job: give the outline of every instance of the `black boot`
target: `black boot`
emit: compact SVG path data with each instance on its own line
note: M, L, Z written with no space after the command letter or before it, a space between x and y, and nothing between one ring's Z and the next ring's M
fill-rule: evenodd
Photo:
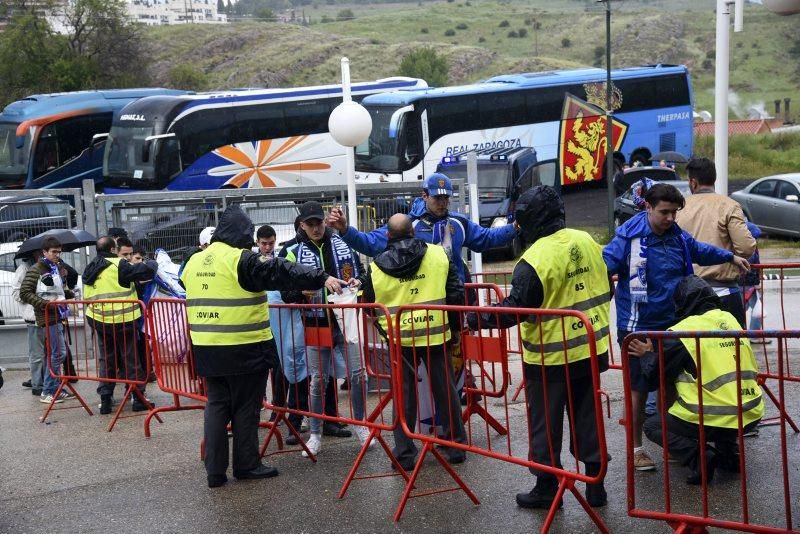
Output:
M587 482L585 496L590 506L595 507L601 507L607 505L607 493L604 487L604 483L602 480L595 484L588 484ZM586 476L594 476L598 474L600 470L600 463L586 463L585 466Z
M100 414L103 415L110 414L112 410L112 395L102 395L101 398Z
M545 509L550 509L558 489L558 481L553 475L541 475L537 477L537 482L534 488L528 493L518 493L516 496L516 503L522 508ZM560 509L563 505L563 499L560 499L558 505Z
M713 479L718 460L718 456L714 450L709 446L706 447L705 455L707 482L710 484ZM690 485L700 485L702 482L702 478L699 450L698 453L691 461L689 465L692 469L692 474L686 479L686 483Z

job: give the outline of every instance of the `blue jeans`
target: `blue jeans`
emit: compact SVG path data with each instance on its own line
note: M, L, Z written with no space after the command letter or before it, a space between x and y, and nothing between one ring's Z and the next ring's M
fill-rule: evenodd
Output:
M310 396L311 412L319 414L323 413L323 400L325 389L331 370L335 363L335 351L340 350L346 359L350 382L350 393L352 400L353 419L358 420L364 419L366 388L366 376L359 343L346 343L337 322L332 325L334 346L333 350L316 346L307 345L308 369L310 380ZM310 433L321 434L322 420L317 418L311 418L310 425ZM335 373L336 378L345 378Z
M59 386L60 381L52 376L50 370L57 374L61 374L61 370L66 354L66 348L63 324L57 323L43 328L39 328L41 338L46 350L49 348L48 355L49 359L49 366L44 369L44 384L42 390L43 395L53 395ZM47 344L49 339L49 347Z
M44 360L44 353L43 338L40 337L40 331L44 330L33 324L27 324L27 333L29 357L29 362L31 374L31 387L35 390L42 390L43 386Z

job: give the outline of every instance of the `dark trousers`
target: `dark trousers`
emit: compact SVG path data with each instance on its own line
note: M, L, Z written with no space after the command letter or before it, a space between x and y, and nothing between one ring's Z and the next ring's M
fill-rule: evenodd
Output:
M273 338L267 342L268 347L267 351L268 373L271 377L272 404L281 407L286 406L288 381L287 381L283 372L277 350L277 346Z
M685 421L667 413L666 418L667 434L666 441L669 454L685 465L695 470L700 451L699 438L699 425ZM738 451L738 429L722 428L704 426L706 443L714 443L715 450L724 455L735 455ZM644 424L643 430L648 439L659 446L664 447L664 440L661 416L657 414L647 419ZM744 427L745 433L758 425L757 421Z
M256 373L206 378L207 394L207 402L204 414L205 463L207 475L225 475L229 464L229 448L227 426L231 422L233 437L233 460L232 464L234 473L255 469L260 464L259 451L258 430L261 402L266 385L267 375L262 371Z
M570 392L565 381L548 380L542 381L540 367L524 364L527 405L530 429L529 438L529 456L534 462L561 468L561 457L564 415L566 411L569 418L570 438L570 452L577 458L588 465L601 462L599 446L592 379L591 375L570 379ZM532 468L531 472L535 475L542 476L546 474ZM570 406L568 393L571 393L571 403L572 415L569 414Z
M417 412L417 368L420 362L424 362L427 369L434 403L436 419L441 423L442 429L440 437L460 443L466 443L466 437L461 415L460 399L456 390L453 372L449 357L445 357L444 345L429 347L403 347L401 369L404 404L403 409L409 429L416 432ZM400 462L404 464L415 460L417 449L412 439L407 436L399 424L394 431L394 454Z
M99 353L97 358L98 366L98 376L101 378L135 380L147 379L140 366L137 354L138 336L135 322L115 323L104 323L87 317L86 320L96 336ZM101 396L114 394L115 382L100 382L97 391ZM145 385L137 386L141 392L145 392Z
M741 328L746 330L746 315L743 298L741 291L733 294L720 297L721 303L721 309L730 313L736 318Z

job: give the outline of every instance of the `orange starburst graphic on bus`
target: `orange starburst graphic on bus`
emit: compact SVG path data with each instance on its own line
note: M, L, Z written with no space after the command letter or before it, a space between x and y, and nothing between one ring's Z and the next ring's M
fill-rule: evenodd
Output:
M213 168L207 172L212 176L231 176L224 185L236 187L276 187L276 174L288 174L296 177L300 172L329 170L331 166L327 163L298 161L296 150L308 136L292 136L279 144L269 140L262 140L254 142L247 142L224 146L214 150L214 154L230 162L230 165L224 165Z

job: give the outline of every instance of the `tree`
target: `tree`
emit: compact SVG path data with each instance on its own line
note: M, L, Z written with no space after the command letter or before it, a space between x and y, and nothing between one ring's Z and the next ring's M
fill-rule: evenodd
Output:
M172 67L169 72L169 85L174 88L179 89L200 91L206 89L208 84L208 77L204 72L191 65L182 64Z
M254 14L255 18L263 22L272 22L276 20L274 13L270 8L262 7L257 10Z
M224 13L225 11L225 7L224 0L217 0L217 12L220 13Z
M399 75L423 79L432 86L445 86L448 81L448 74L449 68L446 59L440 56L431 48L420 48L408 53L402 60L399 69Z
M353 11L350 9L342 9L337 13L336 20L338 21L342 21L351 20L355 18Z
M124 6L117 0L77 0L68 3L36 2L29 0L11 0L5 4L12 14L5 31L0 34L0 96L13 100L34 92L70 91L100 87L121 87L147 84L144 56L138 27L128 21ZM44 12L53 14L65 29L63 34L55 33L45 17Z
M226 12L228 15L232 15L234 12L231 0L227 0L227 6Z

